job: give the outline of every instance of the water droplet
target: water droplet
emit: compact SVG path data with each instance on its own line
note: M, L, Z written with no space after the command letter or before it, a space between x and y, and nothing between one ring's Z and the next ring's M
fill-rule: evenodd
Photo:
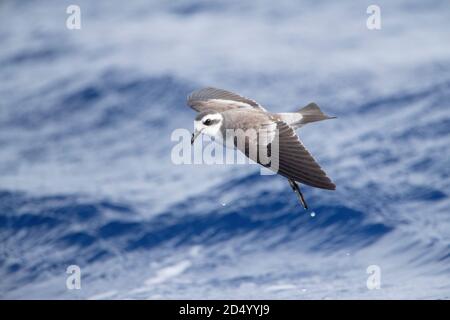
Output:
M313 217L317 216L316 215L316 213L315 212L311 212L310 216Z

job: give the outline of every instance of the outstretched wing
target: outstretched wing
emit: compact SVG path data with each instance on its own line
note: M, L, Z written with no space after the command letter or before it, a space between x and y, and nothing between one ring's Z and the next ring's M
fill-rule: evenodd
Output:
M246 108L248 109L253 108L261 110L266 111L262 106L255 101L225 90L209 87L195 91L188 96L187 101L187 105L199 112L209 109L215 110L221 112L232 109L242 108Z
M293 129L285 123L281 121L277 121L272 125L264 125L262 129L270 131L263 133L268 139L241 137L236 133L235 146L248 157L254 161L286 177L310 186L325 189L333 190L337 187L326 174L301 142ZM261 154L268 156L261 162ZM250 152L256 148L257 152ZM239 141L246 141L240 144ZM268 158L271 162L266 162ZM262 147L262 153L259 152Z

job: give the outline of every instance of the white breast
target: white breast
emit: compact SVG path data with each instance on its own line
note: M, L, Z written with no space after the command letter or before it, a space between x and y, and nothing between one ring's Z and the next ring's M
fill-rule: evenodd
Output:
M224 140L224 138L221 131L219 131L214 137L216 142L223 145L227 148L231 149L235 149L234 140L234 138L232 134L229 134Z

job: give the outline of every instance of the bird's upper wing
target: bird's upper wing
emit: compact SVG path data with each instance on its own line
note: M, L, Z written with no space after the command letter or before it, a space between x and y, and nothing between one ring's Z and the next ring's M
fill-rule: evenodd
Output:
M215 110L219 112L223 112L227 110L241 108L253 108L258 109L262 111L266 111L262 106L255 101L225 90L209 87L192 92L187 99L187 105L199 112L209 109Z
M301 142L293 129L283 121L272 120L260 124L259 128L265 138L258 135L257 139L253 136L248 137L241 129L236 133L235 146L248 157L254 161L286 177L307 185L324 189L334 190L336 186L326 174ZM261 154L268 155L262 162L260 156ZM238 130L244 127L237 124ZM253 152L249 150L253 147ZM271 162L266 162L268 158ZM234 122L240 122L235 120Z

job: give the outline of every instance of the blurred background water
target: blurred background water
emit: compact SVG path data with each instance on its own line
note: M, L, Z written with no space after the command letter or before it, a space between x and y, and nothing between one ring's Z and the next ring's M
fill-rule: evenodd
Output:
M450 36L449 32L450 8L449 1L376 1L381 9L381 30L366 29L367 9L374 1L159 1L1 1L0 6L0 298L110 299L143 298L286 298L290 299L397 298L450 298ZM173 165L169 154L176 143L169 138L176 128L192 129L194 112L184 105L187 93L204 86L217 86L251 97L273 112L293 110L312 101L339 119L310 125L299 131L300 138L337 184L335 193L306 187L302 188L312 210L303 211L283 177L261 176L256 165ZM82 268L82 290L66 290L66 268L73 263ZM66 7L73 3L81 6L81 30L66 29ZM368 290L366 268L375 264L381 269L381 290Z

